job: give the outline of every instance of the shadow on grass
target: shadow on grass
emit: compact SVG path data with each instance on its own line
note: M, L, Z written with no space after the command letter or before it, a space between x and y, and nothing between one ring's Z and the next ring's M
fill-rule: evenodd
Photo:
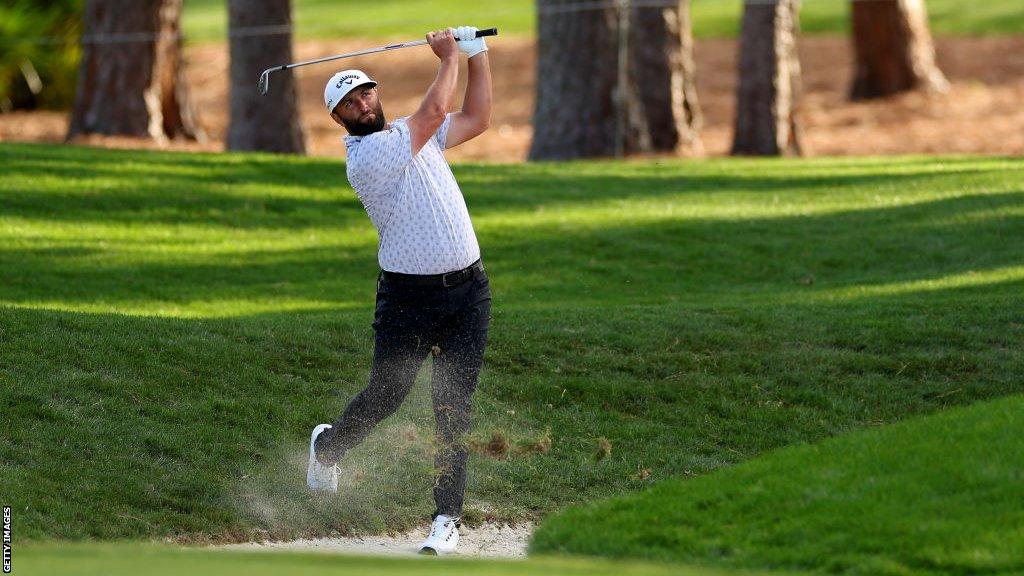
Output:
M368 311L267 314L235 319L186 320L0 308L0 400L7 422L0 445L5 500L30 507L21 516L24 538L207 536L220 539L376 530L407 526L430 513L429 434L433 427L424 377L401 412L345 463L347 495L327 502L311 499L302 488L305 442L312 425L334 418L367 379L372 342ZM514 438L551 433L551 452L500 459L471 457L469 500L499 504L503 518L529 517L568 504L639 488L673 475L706 473L781 446L1023 390L1018 375L1024 372L1024 334L1018 308L986 300L997 285L958 289L956 301L932 302L907 294L836 304L702 308L672 305L602 309L511 309L496 318L476 400L475 434L498 430ZM610 441L610 456L593 458L601 437Z
M721 220L663 219L600 227L581 222L499 227L480 238L496 298L491 342L477 395L475 433L551 437L551 452L501 460L472 457L469 498L503 505L507 519L543 513L567 504L636 489L672 475L704 473L781 446L1022 390L1020 275L999 273L1024 266L1020 243L1024 197L997 169L944 183L928 161L898 163L903 175L843 173L854 162L819 162L788 175L786 163L723 163L703 170L763 170L757 177L715 174L643 176L647 168L576 165L581 175L552 181L553 166L465 168L469 204L487 211L675 195L682 190L767 192L791 185L812 202L817 191L868 193L873 187L942 186L960 196L907 205L802 216ZM146 238L93 244L76 235L76 223L192 223L222 230L233 217L272 229L361 221L368 226L355 200L321 200L322 182L342 178L339 163L258 157L166 155L4 145L0 153L69 163L62 177L103 159L111 176L136 178L139 192L75 190L73 211L55 209L58 184L18 186L2 197L6 216L55 220L51 238L7 233L17 243L0 250L0 300L17 305L72 306L91 303L143 313L165 303L271 301L365 302L356 309L243 314L236 318L183 319L0 308L0 403L10 424L0 432L0 499L29 507L21 517L24 537L235 536L380 529L418 520L431 510L422 438L431 427L424 386L351 468L352 499L317 504L301 489L304 443L311 425L333 418L363 385L369 368L375 250L369 241L343 249L311 241L305 248L221 253L181 248L177 254ZM176 179L165 167L232 172L233 177L289 188L270 212L205 184L204 176ZM894 286L893 291L822 299L841 288ZM161 167L159 178L115 170L118 163ZM983 279L963 286L947 280L972 270ZM900 283L938 279L926 292ZM834 179L813 172L838 167Z
M19 152L4 170L10 179L30 182L42 175L55 176L68 183L77 183L77 190L12 186L3 192L2 201L7 215L70 222L201 224L231 228L294 228L298 226L347 226L367 221L363 208L345 179L345 163L317 159L246 155L225 156L97 150L47 146L15 145L0 151ZM775 169L763 163L752 172L725 168L723 164L700 165L693 172L681 172L677 163L649 166L625 164L622 171L590 170L585 162L575 172L550 164L525 165L463 166L455 167L473 213L481 215L513 209L550 209L615 200L630 200L685 195L813 192L838 193L936 185L952 177L998 176L997 172L951 158L940 163L908 160L886 165L888 171L842 170L849 163L818 161L804 172ZM132 185L112 189L103 180L130 180ZM838 168L830 174L826 170L834 164Z
M485 262L494 281L495 292L503 304L639 304L680 301L704 305L733 304L747 299L788 301L837 289L944 279L970 272L1011 269L1024 265L1024 248L1013 240L1024 234L1024 191L999 194L972 194L903 206L804 216L732 220L679 219L593 227L571 222L522 228L511 225L480 236ZM306 248L219 254L183 255L170 262L149 260L146 253L80 247L0 249L0 299L10 304L36 301L77 303L158 302L184 304L200 301L288 298L371 304L376 270L376 247L369 244L345 248L313 244Z

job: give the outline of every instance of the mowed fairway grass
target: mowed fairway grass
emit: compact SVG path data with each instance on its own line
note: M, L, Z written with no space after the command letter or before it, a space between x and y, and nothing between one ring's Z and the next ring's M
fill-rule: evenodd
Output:
M647 488L670 478L705 475L779 448L1024 391L1024 160L992 158L731 160L455 166L479 236L494 295L490 343L476 396L467 520L537 518L562 507ZM304 489L305 445L312 425L332 419L365 383L371 361L377 237L336 160L249 155L195 155L0 144L0 395L5 420L0 432L0 501L14 505L17 539L169 537L198 542L399 529L421 522L430 512L432 418L428 385L422 380L402 410L344 461L341 497L312 499Z
M833 574L848 573L885 575L1022 574L1024 568L1024 453L1024 396L1017 396L949 410L889 426L844 435L815 444L788 447L707 476L663 482L651 490L559 513L545 520L533 539L532 552L652 559L690 564L701 563L722 567L783 566Z

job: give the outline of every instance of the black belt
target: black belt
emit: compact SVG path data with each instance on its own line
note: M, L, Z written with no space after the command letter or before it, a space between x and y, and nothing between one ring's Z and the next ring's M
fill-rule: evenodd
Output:
M416 275L385 271L381 271L382 278L389 282L421 286L452 287L463 283L471 278L476 274L485 272L480 259L469 266L463 269L442 274L426 275Z

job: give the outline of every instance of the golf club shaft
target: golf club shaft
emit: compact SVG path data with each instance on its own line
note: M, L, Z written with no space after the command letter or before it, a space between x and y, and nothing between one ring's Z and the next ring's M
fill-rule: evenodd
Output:
M428 42L424 39L367 49L359 51L288 64L269 69L271 71L279 71L302 66L320 63L334 60L359 56L403 48L426 45ZM476 38L497 35L497 28L491 28L484 30L478 30L476 34Z
M336 55L310 60L284 65L274 70L281 70L340 59L371 54L379 52L403 48L425 45L428 42L424 39L374 48L362 50L354 52Z

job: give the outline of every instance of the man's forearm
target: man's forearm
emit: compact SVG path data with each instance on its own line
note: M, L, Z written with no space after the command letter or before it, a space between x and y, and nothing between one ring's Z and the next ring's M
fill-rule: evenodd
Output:
M483 128L489 125L492 101L492 81L487 52L483 52L468 59L468 79L462 112L468 116L480 122Z
M434 115L444 116L451 108L457 86L458 68L458 57L442 59L436 78L428 90L419 108Z

